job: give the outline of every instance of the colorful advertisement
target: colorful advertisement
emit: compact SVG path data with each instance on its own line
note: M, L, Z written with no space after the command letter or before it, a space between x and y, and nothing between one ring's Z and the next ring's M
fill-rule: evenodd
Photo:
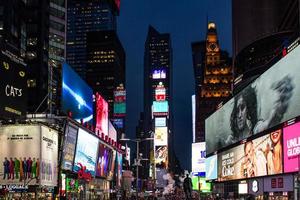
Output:
M94 136L86 131L80 128L79 128L78 132L78 136L74 164L73 171L77 172L81 169L80 164L85 167L86 167L86 172L92 173L90 174L95 177L95 170L97 154L99 140Z
M157 146L161 146L168 145L168 127L156 127L155 130L154 141L154 145Z
M112 180L114 175L116 162L116 151L111 149L109 152L109 163L108 170L109 170L107 179L110 180Z
M205 176L205 156L206 158L205 149L206 149L205 142L201 142L199 143L192 143L192 171L194 175L203 176Z
M217 175L218 163L217 155L212 155L214 156L211 156L205 159L206 178L208 180L212 180L217 179Z
M165 101L166 99L166 89L162 83L161 81L159 84L159 85L156 86L155 93L155 101Z
M117 152L117 186L120 187L121 187L122 179L122 169L123 157L121 153Z
M163 127L167 126L166 121L166 117L156 117L155 120L155 127Z
M58 168L58 132L54 130L44 126L41 126L41 153L40 174L40 181L41 185L50 186L57 186ZM34 159L33 161L33 167L35 164Z
M0 180L0 184L5 185L12 185L10 184L19 185L17 184L24 185L24 181L28 185L35 185L39 184L40 173L41 169L40 155L41 147L41 127L38 125L22 125L17 126L13 125L14 126L0 126L0 161L1 159L0 172L1 175Z
M116 130L110 121L107 122L109 122L109 126L108 131L109 129L108 134L109 132L108 137L114 140L115 141L117 141L117 131Z
M78 74L66 63L63 64L62 91L62 109L65 113L72 112L72 116L75 120L80 122L81 118L85 122L92 122L93 116L93 92L86 82L80 78Z
M123 120L122 118L113 118L115 119L111 119L112 123L114 124L116 128L121 129L124 127Z
M0 114L1 118L7 118L18 117L22 116L26 114L26 106L27 96L27 78L28 80L26 69L26 65L23 60L10 52L1 50L0 55L0 72L1 76L0 83L0 94L1 98L0 105Z
M284 146L283 144L284 152L284 173L300 171L299 170L299 163L300 145L300 122L297 123L284 128L283 131L283 140Z
M109 168L109 154L111 150L110 148L109 148L104 144L100 142L99 145L99 149L97 162L96 171L96 176L101 177L107 177L108 172Z
M123 103L114 103L114 116L125 116L126 110L126 105L123 101Z
M167 167L168 161L168 147L166 146L155 146L155 162L157 165L157 167L161 167L163 168Z
M156 187L158 188L162 188L166 187L168 182L163 177L167 174L167 170L162 168L156 168Z
M209 117L205 120L205 129L207 150L207 154L212 153L231 144L238 142L254 134L256 134L275 126L292 118L299 116L300 112L300 69L299 55L300 53L300 47L298 46L269 69L258 78L239 93Z
M154 71L153 69L152 78L155 79L165 79L166 77L166 70L164 69L155 69Z
M96 93L96 127L95 129L97 133L99 131L100 135L102 133L104 133L104 135L108 135L108 104L104 99L99 93Z
M71 172L73 168L73 164L75 153L77 137L78 127L69 122L66 126L65 133L64 141L64 145L62 159L62 169L69 170L71 170Z
M159 116L159 113L168 113L168 101L153 101L153 115L157 116L156 115L155 113L158 113Z
M218 154L218 177L220 181L225 181L230 180L250 178L254 177L270 175L279 174L283 172L282 157L282 130L278 130L271 133L258 138L240 145L224 152Z
M76 192L77 194L79 186L78 181L77 179L70 178L66 178L66 190L67 194L69 192Z
M195 190L200 191L204 193L212 192L211 191L211 184L210 182L206 182L205 178L201 178L197 176L193 176L192 179L192 184L193 188L191 189Z

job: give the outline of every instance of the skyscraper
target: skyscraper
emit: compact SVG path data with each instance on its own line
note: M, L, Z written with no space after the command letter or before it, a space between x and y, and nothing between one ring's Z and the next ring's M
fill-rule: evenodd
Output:
M107 0L88 0L84 1L80 0L69 0L67 14L68 12L67 27L67 61L77 72L81 77L85 79L86 72L87 58L87 54L86 50L87 44L87 33L93 31L112 30L116 30L116 8L113 1Z
M160 152L167 156L171 151L167 149L172 149L172 117L173 119L172 107L172 51L170 34L164 33L160 33L151 26L149 26L147 38L145 43L144 62L144 133L143 137L151 137L149 132L154 131L155 140L154 141L154 146L155 155L154 157L156 164L163 165L166 167L173 162L166 157L160 157ZM150 147L145 148L145 152L141 152L149 158ZM158 139L160 138L159 144L157 139Z
M208 27L207 32L206 41L192 43L192 47L193 63L196 86L195 90L196 92L196 135L195 142L200 142L204 141L205 132L205 120L212 112L216 110L219 105L219 103L227 99L231 94L231 89L233 77L232 72L231 60L229 57L227 52L221 50L219 44L217 33L216 25L213 23L208 23Z

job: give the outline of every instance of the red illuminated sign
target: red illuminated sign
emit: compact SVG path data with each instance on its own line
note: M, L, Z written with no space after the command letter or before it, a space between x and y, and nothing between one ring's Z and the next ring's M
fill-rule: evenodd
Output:
M88 182L92 180L92 176L91 173L87 172L86 170L86 166L84 166L80 163L77 164L80 166L80 170L78 172L78 177L79 179L83 179L87 181Z
M156 86L155 93L155 100L158 101L165 101L166 99L166 90L163 84L160 82L159 85Z

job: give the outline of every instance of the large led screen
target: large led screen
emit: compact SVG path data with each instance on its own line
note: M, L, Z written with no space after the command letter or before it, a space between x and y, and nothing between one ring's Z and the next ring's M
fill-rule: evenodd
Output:
M160 146L167 145L168 143L168 127L156 127L155 129L154 142L155 146Z
M299 164L300 144L300 122L295 124L294 124L284 128L283 131L283 135L284 141L283 139L284 147L284 171L285 173L299 171Z
M218 154L218 177L220 181L225 181L230 180L250 178L254 177L270 175L279 174L283 172L282 157L282 131L278 130L258 138L240 145L224 152Z
M217 155L212 155L214 156L207 157L205 160L205 165L206 179L208 180L212 180L217 179L217 175L218 163Z
M106 179L110 180L112 179L114 174L116 162L116 152L117 151L113 150L108 151L110 152L109 157L109 165L108 170L109 170L108 174L108 178Z
M0 76L1 74L0 83L0 98L1 96L0 105L0 114L1 118L9 118L13 117L13 118L22 116L26 114L26 110L27 92L27 82L26 64L19 58L15 55L8 51L0 51Z
M40 157L41 147L41 141L40 126L36 125L26 125L22 126L4 126L0 127L0 162L1 160L0 171L1 176L0 179L0 184L6 185L11 184L24 184L24 182L28 182L29 185L34 185L39 183L38 178L40 177L41 167L41 161Z
M168 147L166 146L155 146L155 163L159 165L164 165L161 167L166 167L168 163Z
M205 151L206 147L205 146L205 142L202 142L198 143L192 143L192 171L194 174L197 173L201 176L204 176L205 174L205 155L206 157Z
M57 186L58 166L58 132L54 130L47 127L41 126L41 151L40 172L40 181L41 185L53 186ZM34 161L33 164L32 169L34 166Z
M76 146L77 137L78 127L77 127L71 123L68 123L65 130L64 144L63 149L62 164L62 168L66 170L72 170L73 168L73 164Z
M205 120L205 129L207 149L208 154L226 146L242 140L254 134L261 132L265 130L297 116L300 114L300 64L299 59L300 51L300 47L297 47L268 70L229 101L222 107L208 118Z
M78 136L74 164L73 171L77 172L81 169L80 164L86 167L87 172L90 172L93 177L95 174L96 159L97 155L98 145L99 140L94 136L90 134L84 130L80 128L79 128L78 132Z
M153 112L156 113L162 112L164 113L168 112L168 101L153 101Z
M166 77L166 70L164 69L155 69L154 71L153 69L152 78L155 79L165 79Z
M108 136L110 137L108 138L114 139L112 140L117 141L117 131L116 130L110 121L107 122L109 122L109 126L108 131L109 129L108 133L109 132Z
M62 100L62 110L66 113L70 111L71 113L72 111L72 116L75 120L79 121L83 118L83 122L92 122L93 116L93 92L86 82L81 79L76 73L76 72L72 70L70 66L64 62L63 67Z
M117 179L116 183L117 181L117 186L120 187L121 187L122 175L122 171L123 155L121 153L117 152Z
M108 135L108 104L101 95L97 93L96 96L96 131L99 131L100 133L104 133L104 135Z
M166 118L164 117L155 117L155 127L163 127L167 126L166 123Z
M124 127L123 119L121 118L114 118L116 119L111 119L112 123L114 124L116 128L121 129Z
M114 103L114 115L117 116L124 116L126 112L126 105L123 101L122 103Z
M103 143L99 143L99 149L97 162L96 171L96 176L101 177L106 177L108 175L109 165L109 156L111 149L104 144Z

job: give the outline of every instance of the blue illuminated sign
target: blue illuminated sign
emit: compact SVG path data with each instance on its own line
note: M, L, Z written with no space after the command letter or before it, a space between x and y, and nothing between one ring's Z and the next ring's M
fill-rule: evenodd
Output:
M160 112L163 113L167 113L168 111L168 101L153 101L153 112L156 113Z

